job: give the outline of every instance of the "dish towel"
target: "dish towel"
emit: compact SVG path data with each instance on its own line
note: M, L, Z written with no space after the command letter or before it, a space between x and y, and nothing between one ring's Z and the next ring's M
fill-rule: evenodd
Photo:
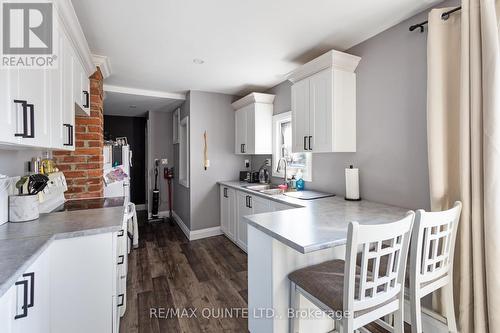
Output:
M128 253L130 253L131 248L138 248L139 244L139 234L137 217L135 204L133 203L129 203L128 206L127 218L128 226L127 224L128 231L127 231L129 239Z

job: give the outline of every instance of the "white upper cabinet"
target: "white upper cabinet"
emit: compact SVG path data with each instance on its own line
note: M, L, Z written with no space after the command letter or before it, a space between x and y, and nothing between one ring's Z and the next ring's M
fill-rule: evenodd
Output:
M272 123L274 95L258 93L252 93L235 102L232 105L235 110L235 154L241 154L257 155L260 154L272 154Z
M297 69L289 76L289 80L293 82L292 91L292 106L293 148L294 152L356 152L356 76L354 72L360 60L359 57L332 50Z
M54 6L54 55L57 62L52 68L0 68L0 109L5 110L0 125L0 145L7 146L18 145L28 147L74 150L74 137L75 111L79 115L90 115L90 102L89 77L95 70L91 54L75 13L70 1L55 1Z

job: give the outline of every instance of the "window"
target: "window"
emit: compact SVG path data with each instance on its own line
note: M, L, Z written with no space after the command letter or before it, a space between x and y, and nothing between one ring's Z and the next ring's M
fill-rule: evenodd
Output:
M187 116L180 121L179 132L179 183L185 187L189 188L189 129L189 117Z
M301 170L305 181L312 181L312 153L293 153L292 148L292 121L291 112L286 112L273 116L273 160L272 175L275 177L284 177L284 171L282 167L280 173L277 170L278 161L284 157L287 161L287 177L290 178L300 170Z

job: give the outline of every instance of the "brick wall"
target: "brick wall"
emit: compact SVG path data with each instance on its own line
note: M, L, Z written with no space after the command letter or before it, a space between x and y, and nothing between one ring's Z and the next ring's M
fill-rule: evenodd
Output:
M68 185L68 190L66 194L67 199L103 197L103 184L102 180L103 162L103 79L101 71L98 67L97 70L90 78L90 116L77 116L75 122L75 151L54 151L53 154L56 165L60 170L64 172Z

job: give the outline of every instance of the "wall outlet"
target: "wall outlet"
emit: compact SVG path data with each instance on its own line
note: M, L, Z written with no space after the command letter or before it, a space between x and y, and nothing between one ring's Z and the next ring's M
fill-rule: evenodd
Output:
M164 165L168 165L168 159L167 158L163 158L162 160L161 158L161 164Z
M245 160L244 162L245 168L249 168L250 166L250 161L249 160Z

